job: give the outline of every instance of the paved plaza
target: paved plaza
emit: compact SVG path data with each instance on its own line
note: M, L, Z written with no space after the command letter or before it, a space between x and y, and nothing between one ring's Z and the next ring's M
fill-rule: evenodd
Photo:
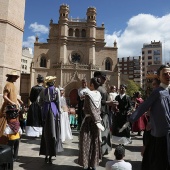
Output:
M59 153L56 157L53 157L53 164L46 164L44 160L44 156L39 156L40 140L40 138L29 138L24 135L22 137L20 142L19 155L19 162L14 162L14 170L24 170L22 169L29 170L77 170L81 170L82 168L76 163L78 156L78 132L75 130L73 130L73 140L65 142L63 145L64 149L64 152ZM142 137L140 136L135 136L133 133L132 136L133 143L126 146L126 153L125 160L130 162L132 164L133 170L140 170L140 168L142 157L141 158L140 152L142 144ZM113 149L109 154L109 155L104 156L104 157L98 168L97 166L97 170L105 170L105 163L109 160L114 159L114 149L116 145L113 144Z

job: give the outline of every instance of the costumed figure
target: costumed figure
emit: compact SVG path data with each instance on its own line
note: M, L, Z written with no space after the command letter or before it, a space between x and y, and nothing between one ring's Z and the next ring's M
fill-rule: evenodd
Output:
M161 82L159 87L153 90L153 91L149 97L133 112L129 119L129 120L132 124L134 122L146 112L150 109L150 114L151 134L147 144L144 151L141 170L170 170L170 67L167 65L161 65L159 69L157 70L157 74Z
M7 79L7 82L4 88L3 93L4 103L3 101L2 107L0 111L0 144L6 144L8 142L8 138L4 135L4 131L8 122L10 124L15 124L15 122L18 129L19 125L19 120L18 116L19 116L18 112L16 111L17 115L16 114L15 118L7 116L8 118L7 120L6 117L6 111L7 107L10 107L16 110L17 110L19 110L20 106L24 103L18 98L17 97L17 92L16 88L14 84L19 77L16 71L12 71L12 72L6 75Z
M42 117L41 108L38 103L38 97L40 93L44 87L43 88L44 79L45 78L40 75L38 75L37 80L37 85L31 88L30 97L30 101L32 102L30 106L29 107L27 116L26 129L26 136L36 137L40 137L38 136L42 135Z
M99 91L102 97L101 102L101 111L102 125L104 126L105 130L101 132L102 137L102 141L101 145L102 151L102 155L107 154L112 150L111 143L111 137L109 121L109 117L108 114L109 116L108 106L114 106L114 101L107 101L108 97L108 94L104 86L106 81L106 74L103 72L98 71L94 72L94 77L100 78L101 79L101 83L97 90Z
M65 140L69 140L73 139L71 130L70 125L68 113L69 111L66 101L64 94L64 88L59 87L61 88L59 88L61 96L60 97L61 114L60 116L61 122L61 139L63 143Z
M60 94L59 89L54 87L55 82L56 78L55 76L47 76L45 79L45 83L46 81L47 88L42 90L39 96L39 102L40 106L42 106L43 126L43 131L41 139L40 150L40 155L45 155L45 162L50 163L52 163L52 156L56 156L57 152L59 152L63 151L62 143L61 138L61 134L60 115L60 106L59 102Z
M82 121L83 121L84 117L84 112L83 108L84 104L84 99L85 95L84 94L89 91L89 88L87 86L87 80L86 79L82 79L81 83L82 81L82 87L78 89L78 131L80 129Z
M101 123L100 111L101 107L101 96L97 89L98 88L100 84L99 82L100 80L96 78L92 78L90 82L90 87L91 91L89 91L85 94L84 109L85 117L82 123L82 125L80 129L79 144L79 151L78 164L82 166L85 170L86 169L90 170L90 168L95 169L95 167L99 164L99 160L103 159L102 158L101 147L101 130L105 130Z
M137 121L132 124L132 131L134 132L138 132L138 135L141 136L141 131L144 131L147 123L147 118L145 114L143 114ZM136 102L135 107L136 110L138 106L142 103L143 103L144 100L143 100L141 96L141 92L136 92L135 95L136 99L135 97Z
M115 123L114 127L112 135L113 135L112 138L113 143L121 144L126 145L130 143L132 143L130 135L130 123L128 121L128 117L132 110L130 97L124 92L126 92L127 86L123 84L121 85L120 86L120 94L117 96L116 96L115 100L118 101L118 104L116 108L115 109L115 119L113 123L114 125Z
M111 101L115 101L115 97L118 95L116 86L112 85L114 86L110 86L110 93L108 95L108 99L106 100ZM114 120L114 108L111 106L109 106L109 119L110 129L112 132L112 130L114 127L113 128L114 124L112 123Z

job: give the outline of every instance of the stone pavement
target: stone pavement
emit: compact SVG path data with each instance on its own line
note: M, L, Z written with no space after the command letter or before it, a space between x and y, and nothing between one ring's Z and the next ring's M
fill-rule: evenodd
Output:
M46 164L44 160L44 156L39 156L40 140L40 138L29 138L23 135L20 142L19 155L19 159L21 159L17 162L14 162L14 170L48 170L80 170L82 169L76 162L78 155L78 132L75 130L73 130L73 140L65 142L63 145L64 149L64 152L59 153L56 157L53 157L53 164ZM140 136L135 136L133 133L132 136L133 143L126 146L125 145L126 151L125 160L130 162L132 165L132 169L135 170L140 170L140 167L142 158L140 154L142 143L142 137ZM98 168L97 166L97 170L105 170L105 163L109 160L114 159L114 149L116 145L113 144L113 149L109 154L109 155L104 156L104 157Z

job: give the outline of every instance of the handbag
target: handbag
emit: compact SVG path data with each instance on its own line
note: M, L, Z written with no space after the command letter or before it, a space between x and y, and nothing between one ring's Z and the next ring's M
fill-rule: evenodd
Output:
M6 108L6 110L5 110L7 118L15 119L16 118L19 116L19 112L16 105L7 105Z

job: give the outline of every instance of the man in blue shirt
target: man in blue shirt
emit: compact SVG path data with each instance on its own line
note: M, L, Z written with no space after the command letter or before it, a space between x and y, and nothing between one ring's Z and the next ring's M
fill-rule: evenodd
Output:
M142 170L170 170L170 67L167 65L163 65L158 69L157 74L161 82L160 87L154 90L147 100L138 107L136 111L132 114L129 120L129 121L133 123L135 121L143 114L150 109L151 134L148 144L145 149L142 162Z

